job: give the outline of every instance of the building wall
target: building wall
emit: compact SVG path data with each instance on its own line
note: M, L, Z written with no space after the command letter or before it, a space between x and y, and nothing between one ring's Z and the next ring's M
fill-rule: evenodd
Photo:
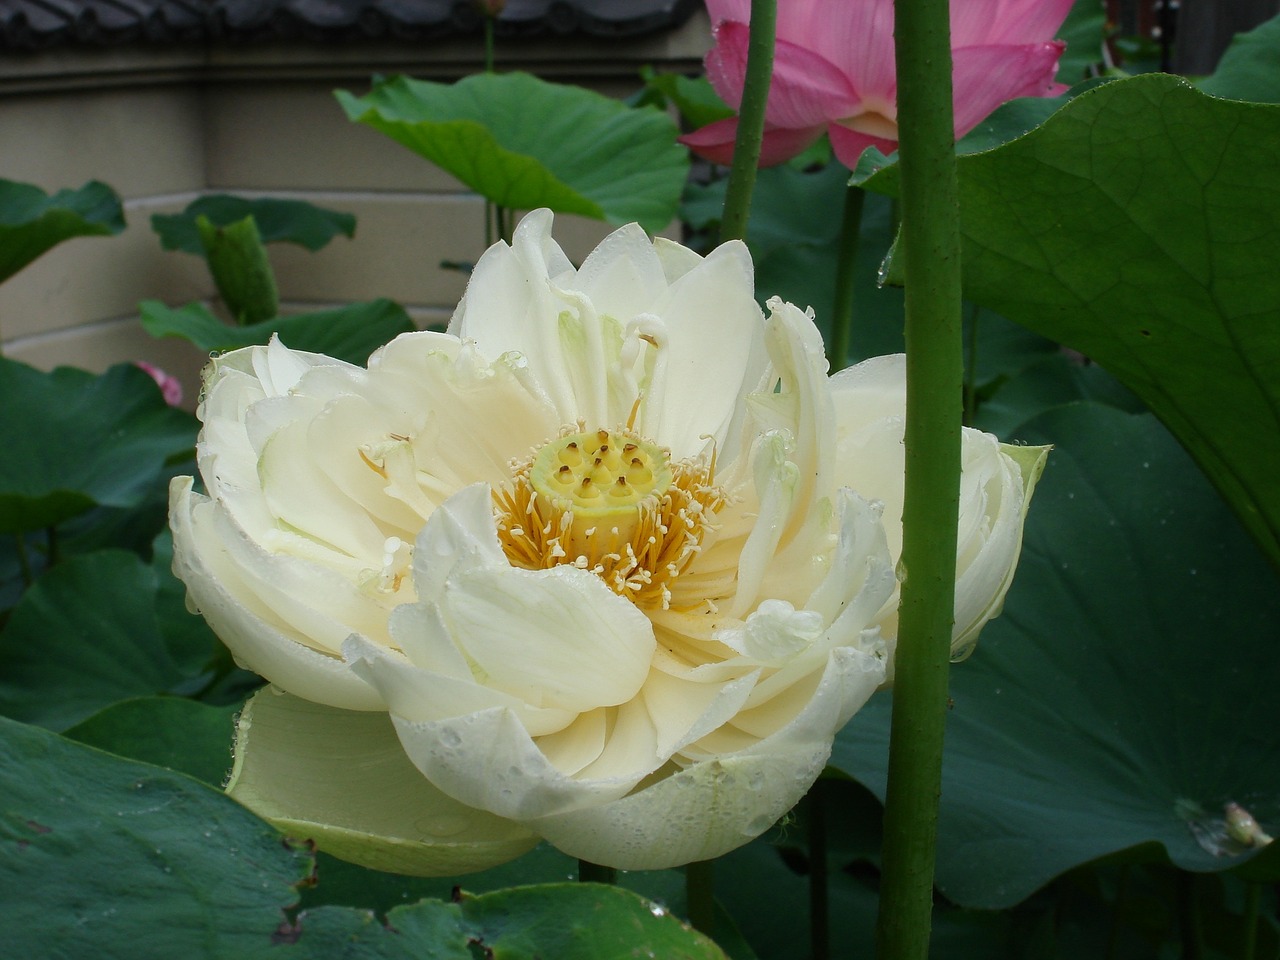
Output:
M357 215L355 239L338 238L317 254L282 244L269 247L285 311L387 296L402 302L421 325L446 322L465 285L465 274L440 267L441 260L474 261L484 249L483 201L452 178L374 130L349 122L331 94L335 87L364 92L372 75L402 72L443 81L473 72L482 57L478 42L452 41L429 47L264 45L165 52L102 50L0 56L0 176L58 190L98 178L115 188L124 200L127 228L120 236L75 239L56 247L0 287L0 335L5 355L45 368L66 364L97 370L123 360L144 359L179 374L193 399L204 357L183 341L150 339L137 321L137 302L155 298L175 306L213 296L212 286L201 258L162 250L149 222L153 212L176 212L205 191L296 198ZM697 69L710 39L706 16L695 16L678 31L623 44L584 40L499 43L499 64L621 96L636 90L640 66L689 71ZM558 232L571 256L582 256L610 227L566 217Z

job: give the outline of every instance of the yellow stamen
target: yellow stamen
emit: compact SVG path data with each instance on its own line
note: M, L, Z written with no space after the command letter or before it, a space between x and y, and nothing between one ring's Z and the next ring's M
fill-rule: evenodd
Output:
M702 549L714 517L727 501L726 493L714 484L713 463L701 459L672 462L668 451L626 429L585 431L580 430L544 444L527 464L515 466L512 484L494 493L499 539L511 564L527 569L547 569L564 562L595 573L614 591L643 607L670 606L672 582L682 574Z

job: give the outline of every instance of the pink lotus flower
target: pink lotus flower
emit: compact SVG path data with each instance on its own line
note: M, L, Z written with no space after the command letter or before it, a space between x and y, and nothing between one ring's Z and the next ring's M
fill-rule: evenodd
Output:
M774 69L767 107L761 166L775 165L799 154L826 130L838 159L852 169L864 149L873 145L886 154L897 147L893 0L780 0L778 14ZM1051 39L1072 7L1072 0L954 0L951 9L955 135L961 138L1003 102L1024 96L1056 96L1068 88L1052 81L1065 43ZM750 0L706 0L714 26L715 45L706 58L707 77L723 99L736 110L740 107L747 55ZM738 118L732 117L708 125L680 139L697 153L717 163L730 163Z

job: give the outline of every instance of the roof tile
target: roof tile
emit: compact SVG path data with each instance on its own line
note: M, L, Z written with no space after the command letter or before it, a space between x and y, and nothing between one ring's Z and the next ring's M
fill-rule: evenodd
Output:
M471 0L0 0L0 50L26 50L63 46L145 43L158 45L196 41L228 43L297 39L318 42L340 42L387 37L408 41L479 33L483 19ZM631 37L680 26L701 0L509 0L497 21L497 31L504 36L585 34L602 38Z

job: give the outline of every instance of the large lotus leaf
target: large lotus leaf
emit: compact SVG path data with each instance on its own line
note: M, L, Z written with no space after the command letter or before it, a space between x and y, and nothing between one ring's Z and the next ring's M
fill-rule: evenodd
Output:
M314 957L323 960L339 955L352 960L468 960L479 956L518 960L631 960L640 956L678 960L725 960L725 955L710 939L691 929L661 907L623 888L593 884L562 883L520 887L476 896L461 894L456 902L425 900L390 910L383 925L371 913L336 907L323 907L302 912L292 930L282 931L277 955L286 958Z
M196 423L190 415L167 406L152 378L131 364L121 364L98 376L79 369L60 367L48 374L0 356L0 526L0 533L19 533L53 526L97 506L135 507L153 490L167 459L194 449Z
M33 727L0 718L0 903L4 904L4 954L16 958L95 957L104 960L169 960L174 957L266 959L279 955L272 939L313 864L310 856L281 842L279 834L224 795L183 775L142 763L117 758Z
M396 77L379 82L362 98L340 90L336 95L350 119L368 124L430 160L499 206L515 209L545 207L620 224L636 220L650 232L662 229L673 219L689 166L688 152L676 144L676 124L652 106L636 109L581 87L549 83L522 72L503 74L477 74L449 85Z
M231 744L238 705L215 707L181 697L141 697L115 703L63 732L67 738L125 757L169 768L215 787L221 787L232 765Z
M119 197L109 186L93 180L77 190L62 190L51 196L33 185L0 179L0 283L59 243L73 237L118 234L125 228L125 222Z
M1225 837L1224 804L1241 803L1273 834L1280 828L1280 721L1275 694L1280 633L1280 592L1257 548L1171 436L1150 416L1085 402L1055 409L1021 426L1019 436L1030 443L1056 442L1028 521L1022 560L1002 615L985 629L974 656L952 671L938 850L937 885L954 902L980 908L1008 908L1071 867L1113 854L1171 862L1190 871L1215 871L1264 862ZM832 763L884 796L889 700L876 698L839 734Z
M193 678L189 656L177 655L162 632L156 611L158 575L131 551L107 550L72 557L50 568L21 598L0 634L0 714L61 731L116 701L179 689Z
M141 321L147 332L156 337L174 336L186 339L203 351L219 352L268 342L274 333L291 349L314 352L363 365L372 351L400 334L415 329L412 321L401 306L386 298L322 311L290 315L243 326L231 326L220 321L203 305L195 303L174 310L157 301L143 301L140 305Z
M1280 103L1280 15L1249 32L1237 35L1220 60L1214 73L1197 84L1203 92L1219 97L1256 102Z
M228 227L252 215L263 243L288 242L315 251L324 248L336 235L354 236L356 219L353 215L320 207L303 201L272 198L246 198L222 194L199 197L178 214L156 214L151 217L151 227L159 236L164 250L179 250L198 255L205 253L197 222L203 215L214 227Z
M1170 428L1233 507L1275 565L1280 566L1280 273L1274 266L1280 243L1280 182L1268 173L1280 168L1280 106L1229 101L1208 97L1177 78L1153 74L1106 84L1077 97L1034 131L1000 148L959 160L965 295L974 301L1097 361L1137 394ZM897 191L896 167L865 181L871 189Z

